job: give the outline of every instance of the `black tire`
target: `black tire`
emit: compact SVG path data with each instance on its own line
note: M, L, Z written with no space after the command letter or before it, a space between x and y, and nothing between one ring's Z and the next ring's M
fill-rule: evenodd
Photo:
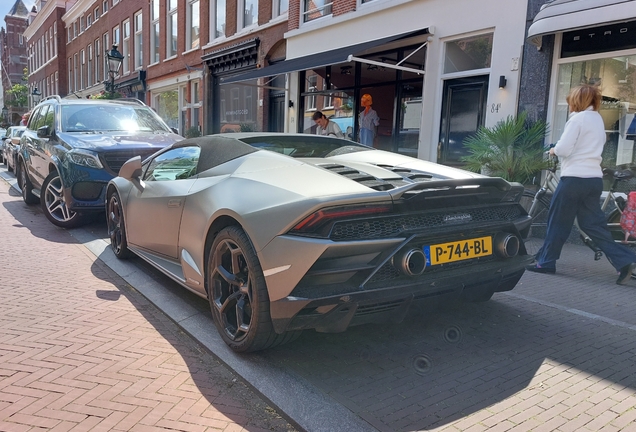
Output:
M108 196L106 213L107 219L108 234L110 239L111 248L118 259L126 259L132 257L132 252L128 249L125 225L124 220L124 214L121 199L117 191L112 191Z
M59 227L67 229L78 227L83 223L83 219L80 213L70 210L66 205L63 193L63 187L59 173L53 170L46 178L43 183L41 193L41 206L45 215L50 222Z
M547 226L547 219L551 198L551 194L546 194L539 199L531 213L530 211L536 192L526 189L523 193L520 203L526 211L533 218L529 230L524 235L524 242L526 249L528 255L535 255L543 243L545 237Z
M19 184L21 189L23 201L28 205L32 205L37 204L40 200L32 193L33 189L33 186L28 176L25 165L21 161L20 167L17 174Z
M302 332L296 331L277 335L274 331L270 315L269 298L263 272L251 242L243 230L236 226L229 226L220 231L214 240L208 259L206 275L209 302L216 327L225 343L236 352L251 352L270 348L294 340Z

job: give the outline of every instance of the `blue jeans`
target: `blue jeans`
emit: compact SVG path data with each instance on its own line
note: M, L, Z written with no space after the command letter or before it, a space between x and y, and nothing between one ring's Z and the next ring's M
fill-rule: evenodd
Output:
M606 217L600 206L600 199L603 188L602 178L561 177L560 181L552 199L548 214L547 231L545 241L535 257L540 267L555 268L556 260L560 258L561 250L571 231L576 217L580 227L596 244L605 254L611 264L618 270L627 265L636 262L636 255L629 247L615 242L607 226Z

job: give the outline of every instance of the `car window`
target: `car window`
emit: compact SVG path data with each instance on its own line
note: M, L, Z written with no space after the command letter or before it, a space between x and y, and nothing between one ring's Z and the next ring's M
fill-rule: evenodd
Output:
M27 124L27 127L32 130L35 130L36 128L35 126L39 119L40 115L41 112L44 107L44 106L38 108L34 110L29 118L29 120Z
M119 131L132 132L136 131L149 132L171 132L166 124L160 119L156 113L146 106L110 105L106 104L100 105L93 105L79 104L62 106L62 131L67 132L114 132Z
M44 117L42 126L49 126L49 130L52 131L54 128L54 122L55 106L51 105L49 105L49 109Z
M255 148L277 152L296 158L311 157L327 157L356 152L373 150L373 148L347 140L338 138L333 138L317 137L309 135L300 139L296 136L247 137L240 140Z
M197 169L200 153L200 147L196 146L189 146L172 149L161 154L151 160L144 176L142 180L149 181L163 181L187 179L197 174Z
M42 108L38 111L38 115L37 118L33 124L31 128L31 129L36 130L45 125L45 122L47 114L49 110L50 105L45 105L41 107Z

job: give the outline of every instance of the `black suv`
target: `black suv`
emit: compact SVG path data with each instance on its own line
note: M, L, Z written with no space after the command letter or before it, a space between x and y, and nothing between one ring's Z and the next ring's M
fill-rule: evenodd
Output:
M47 218L56 226L70 228L80 225L85 213L105 210L104 189L109 180L117 175L121 166L129 159L139 155L143 159L168 145L184 139L172 131L154 111L140 101L131 99L107 100L63 99L58 96L50 96L33 109L27 127L22 136L16 174L22 191L22 197L27 204L40 203Z

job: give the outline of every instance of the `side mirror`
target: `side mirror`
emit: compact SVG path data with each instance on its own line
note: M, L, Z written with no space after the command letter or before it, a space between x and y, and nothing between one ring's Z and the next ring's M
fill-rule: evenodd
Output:
M131 180L137 179L141 176L142 172L141 156L135 156L123 164L119 171L119 176L126 179Z
M171 131L176 134L178 135L179 133L178 129L174 127L170 127Z
M37 134L38 138L46 138L50 137L50 130L48 125L44 126L43 126L37 129Z

